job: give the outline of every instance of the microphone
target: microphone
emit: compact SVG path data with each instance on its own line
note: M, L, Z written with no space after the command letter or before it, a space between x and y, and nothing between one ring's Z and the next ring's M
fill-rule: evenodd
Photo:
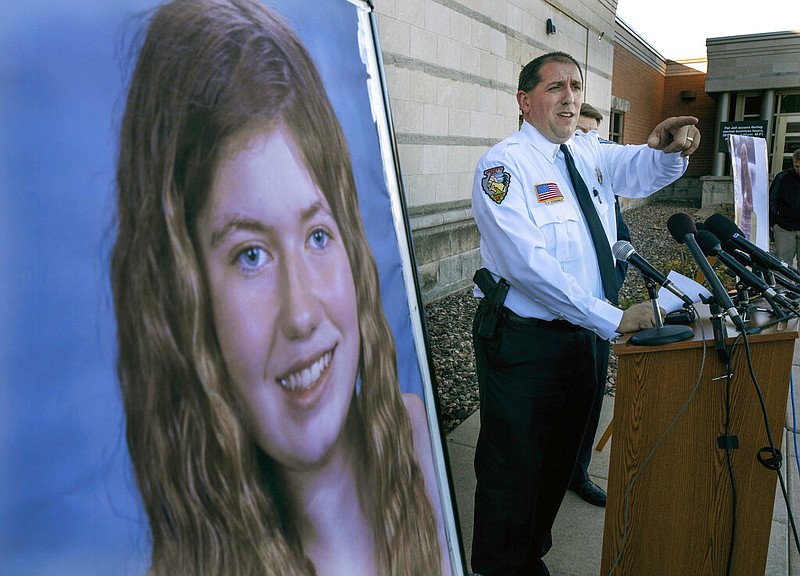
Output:
M697 243L695 237L697 230L696 225L690 215L679 212L670 217L667 222L668 229L675 240L686 245L704 276L711 292L720 306L728 315L739 330L744 332L746 328L731 299Z
M783 261L749 241L738 227L728 218L720 214L714 214L705 221L705 228L719 238L726 246L729 244L740 249L749 255L753 261L763 267L768 268L783 274L795 282L800 282L800 273Z
M655 282L671 292L689 306L693 305L693 300L676 287L672 281L650 264L647 260L637 253L630 242L624 240L620 240L615 243L612 248L612 254L618 260L625 261L637 268L644 276Z
M751 268L753 272L757 277L761 277L767 285L774 288L778 283L792 293L800 295L800 286L791 282L790 279L775 273L773 270L755 262L747 253L738 248L734 247L727 252L736 259L743 266Z
M754 288L763 296L768 300L773 300L782 306L791 309L793 308L792 304L777 292L763 280L757 276L740 263L735 257L722 250L718 238L713 234L707 230L699 231L696 237L697 242L704 254L710 256L715 256L737 275L741 281Z

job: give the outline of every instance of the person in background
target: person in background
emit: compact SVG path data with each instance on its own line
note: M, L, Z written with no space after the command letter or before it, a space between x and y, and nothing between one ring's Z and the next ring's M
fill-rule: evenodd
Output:
M606 503L606 494L604 490L590 479L588 470L591 459L593 443L599 423L599 419L606 390L606 378L602 376L608 372L608 355L610 351L610 345L608 341L599 341L597 350L598 358L606 358L605 367L600 366L600 374L597 391L581 445L577 463L568 489L573 491L588 503L597 506L604 507ZM604 116L595 108L589 104L584 102L581 106L577 127L581 132L586 133L598 130ZM627 225L624 220L618 199L615 195L614 206L615 210L617 230L617 240L625 240L630 241L630 233ZM628 263L624 261L616 261L617 282L620 287L623 283L627 273ZM610 141L600 139L601 142L610 143Z
M473 323L473 339L480 396L480 428L475 457L476 485L471 566L474 573L486 576L549 576L543 557L552 546L551 529L573 473L587 421L608 352L598 354L598 344L621 334L655 326L651 302L641 302L623 310L615 305L618 287L610 247L617 237L614 196L645 197L680 177L701 140L696 117L671 117L657 125L645 145L631 146L601 143L596 132L576 132L585 81L579 63L566 52L551 52L533 59L520 73L516 99L524 119L520 130L489 149L477 163L471 204L480 235L481 268L476 274L475 296L481 298Z
M282 576L451 574L424 405L417 394L400 392L394 339L381 304L377 265L365 235L347 142L310 54L284 20L258 0L172 0L152 13L133 73L121 127L117 179L117 234L111 266L119 352L118 369L126 418L128 448L150 526L151 576L278 574Z
M771 183L769 191L770 221L770 226L775 243L776 256L793 267L793 260L798 257L797 265L800 265L800 149L796 149L792 155L792 167L778 173Z
M593 130L598 131L603 119L603 115L595 107L585 102L581 105L580 112L576 128L584 133L587 133Z
M603 115L595 108L589 104L582 103L577 129L584 133L587 133L593 130L597 131L603 119ZM618 197L615 196L615 210L617 225L617 239L629 241L631 240L629 229L624 219ZM618 285L621 286L625 279L627 273L628 265L627 261L616 261L616 267L617 271ZM612 143L609 140L599 139L604 143Z

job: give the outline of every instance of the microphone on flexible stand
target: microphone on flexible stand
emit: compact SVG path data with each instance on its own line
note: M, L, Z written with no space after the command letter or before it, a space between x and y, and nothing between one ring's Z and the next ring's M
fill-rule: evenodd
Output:
M715 300L731 319L736 327L742 332L746 332L746 327L728 294L697 243L695 236L697 232L696 226L690 215L679 212L670 217L667 222L668 229L675 240L686 245L705 278L707 284ZM705 227L708 228L708 220Z
M794 282L800 283L800 273L785 262L749 241L741 230L728 218L720 214L715 214L706 219L704 224L705 228L719 238L726 247L733 246L740 249L751 257L753 261L762 266L782 274Z
M653 308L656 327L641 330L632 335L629 341L633 344L642 345L661 345L685 340L694 336L694 332L691 327L684 325L664 325L661 318L658 297L657 285L661 285L682 300L688 306L693 306L693 301L681 291L666 277L636 252L630 242L622 240L615 243L612 249L612 253L617 260L627 261L639 270L643 277Z
M773 286L781 285L784 293L789 295L789 297L795 299L800 298L800 285L793 282L782 275L771 270L767 270L769 275L766 281Z
M745 267L733 256L722 249L716 236L707 230L702 230L697 235L698 244L705 255L715 256L722 262L746 285L753 288L770 303L779 317L787 317L786 313L780 309L777 304L792 311L796 306L779 294L763 280Z
M644 277L649 278L672 293L679 298L688 306L692 306L694 302L690 297L685 294L670 280L662 273L652 266L649 262L636 252L630 242L624 240L620 240L615 243L612 248L612 253L617 260L626 261L638 269Z
M750 268L756 276L762 278L768 285L774 289L779 285L788 292L792 294L791 298L796 298L800 296L800 286L784 276L770 268L757 263L745 252L734 246L731 250L730 246L727 251L732 256L742 265Z

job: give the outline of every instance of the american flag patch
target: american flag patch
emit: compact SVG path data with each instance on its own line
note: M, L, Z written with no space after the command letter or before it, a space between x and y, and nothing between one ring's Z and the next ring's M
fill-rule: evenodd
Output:
M535 186L538 202L543 203L550 203L564 200L563 196L557 184L553 182L539 184Z

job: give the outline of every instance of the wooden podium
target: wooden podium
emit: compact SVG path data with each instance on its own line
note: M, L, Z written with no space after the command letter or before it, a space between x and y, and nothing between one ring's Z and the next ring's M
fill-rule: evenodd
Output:
M613 348L618 357L618 368L603 545L601 576L686 576L725 575L731 537L732 511L732 488L725 450L718 447L718 437L724 434L726 414L726 367L715 351L712 328L707 316L694 323L695 338L661 346L633 345L624 335ZM743 576L764 575L773 513L777 478L775 471L765 468L757 459L757 453L769 444L757 391L749 373L745 344L740 338L733 356L730 396L730 434L738 437L739 447L732 452L737 504L732 575ZM762 333L748 335L754 372L761 388L775 445L781 450L791 365L797 329L796 319L765 329ZM694 391L699 377L700 383L695 394L669 432L664 433ZM728 320L728 346L738 332ZM750 325L767 322L767 315L757 313ZM705 365L701 374L703 362L703 335L706 340ZM627 506L627 534L623 545ZM660 441L649 460L645 461Z

